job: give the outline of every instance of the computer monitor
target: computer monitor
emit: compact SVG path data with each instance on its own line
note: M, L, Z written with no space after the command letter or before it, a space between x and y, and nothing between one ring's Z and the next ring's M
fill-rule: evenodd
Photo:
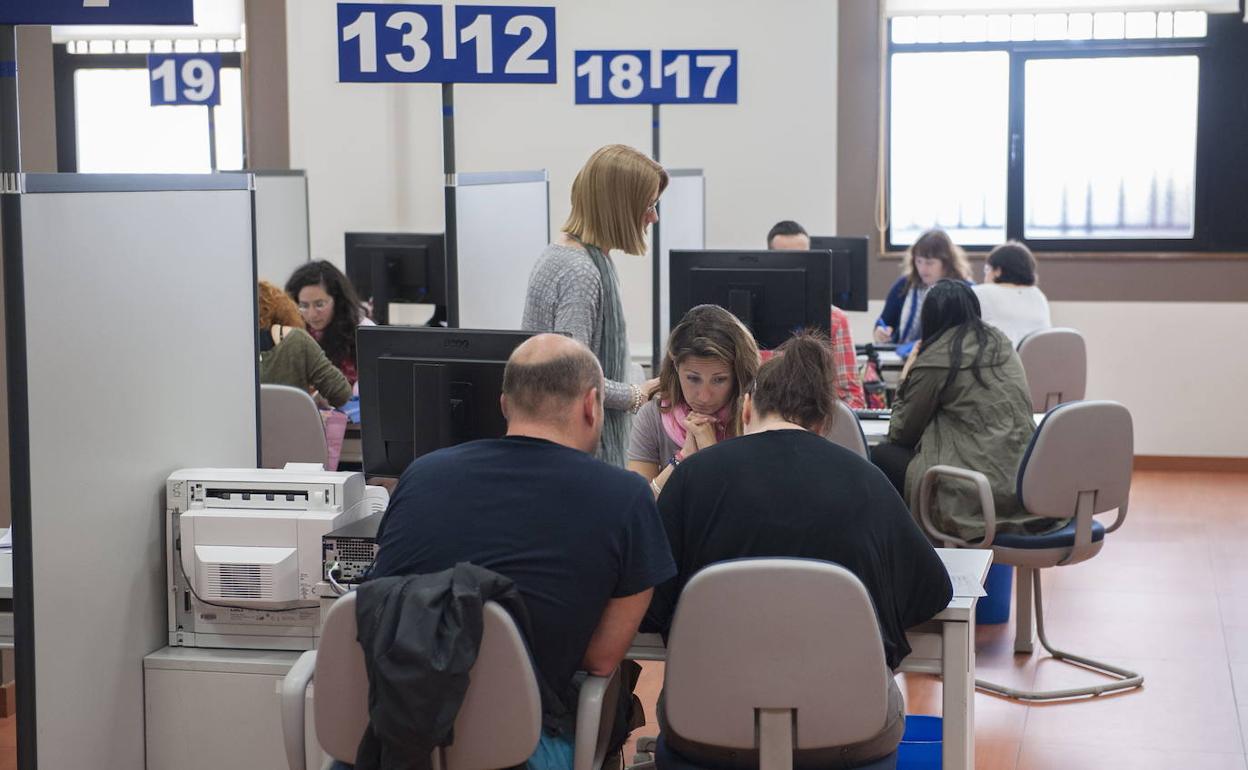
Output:
M834 292L832 304L843 310L856 311L866 311L868 307L868 268L867 257L868 239L864 237L839 237L815 236L810 238L812 250L827 250L832 252L832 263Z
M393 302L421 303L440 306L443 319L447 302L445 239L442 234L390 233L349 233L345 233L346 273L362 299L372 301L372 317L376 323L384 325L390 322L389 304Z
M777 348L796 331L805 328L817 328L828 334L832 291L831 260L827 251L800 251L786 250L766 251L672 250L669 257L671 323L675 326L690 308L702 304L719 304L735 315L752 331L761 349Z
M359 379L363 466L366 475L399 476L414 459L434 450L475 439L502 437L507 427L499 404L505 363L517 346L534 335L528 332L445 329L428 327L362 326L357 330L357 360Z

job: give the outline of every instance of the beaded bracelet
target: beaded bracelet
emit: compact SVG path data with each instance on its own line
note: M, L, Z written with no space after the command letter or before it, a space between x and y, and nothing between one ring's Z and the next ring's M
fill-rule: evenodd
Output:
M630 386L632 393L632 402L630 407L630 411L632 414L636 414L644 404L645 401L643 393L640 387L634 384Z

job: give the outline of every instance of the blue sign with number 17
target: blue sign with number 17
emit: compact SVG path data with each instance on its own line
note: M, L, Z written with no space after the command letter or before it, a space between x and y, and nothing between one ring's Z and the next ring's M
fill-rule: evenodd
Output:
M736 104L738 99L738 82L737 51L730 49L703 49L699 50L578 50L574 52L575 104Z

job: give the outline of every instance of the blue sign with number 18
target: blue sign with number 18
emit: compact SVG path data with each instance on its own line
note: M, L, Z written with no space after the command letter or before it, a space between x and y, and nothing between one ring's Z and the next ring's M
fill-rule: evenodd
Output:
M738 97L737 90L738 74L736 50L665 50L660 52L644 50L579 50L574 52L575 104L639 103L644 104L692 104L705 103L736 104Z

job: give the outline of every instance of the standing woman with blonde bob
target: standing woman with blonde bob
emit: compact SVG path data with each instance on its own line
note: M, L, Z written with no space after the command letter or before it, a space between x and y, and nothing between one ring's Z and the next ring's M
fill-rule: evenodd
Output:
M617 273L609 254L612 249L639 256L646 252L646 231L650 224L658 221L657 202L668 183L668 175L660 165L635 149L622 145L608 145L596 151L577 175L571 189L571 213L556 241L544 250L529 277L522 327L525 331L566 333L589 347L597 356L605 374L604 403L606 414L599 457L612 464L623 468L630 426L629 414L635 414L658 386L657 378L640 385L625 383L630 355Z

